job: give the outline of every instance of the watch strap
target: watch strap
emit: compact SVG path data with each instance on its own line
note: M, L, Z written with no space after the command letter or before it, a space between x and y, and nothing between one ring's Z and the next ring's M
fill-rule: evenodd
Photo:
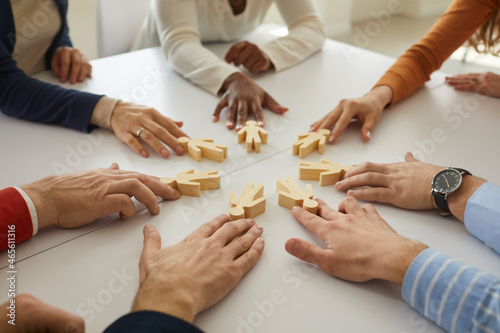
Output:
M447 195L433 191L433 194L435 201L436 204L441 210L440 214L443 216L447 216L451 215L451 214L447 201ZM469 171L461 168L450 167L449 169L453 169L458 171L462 176L465 175L472 175Z

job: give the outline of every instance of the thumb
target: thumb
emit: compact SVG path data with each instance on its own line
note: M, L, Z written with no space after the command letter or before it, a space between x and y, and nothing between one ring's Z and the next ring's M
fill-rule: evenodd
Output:
M285 250L290 254L302 260L315 264L319 266L321 259L319 259L323 257L326 250L318 248L318 247L304 240L293 238L287 241L285 245Z
M420 161L416 159L411 152L409 152L405 154L405 162L413 162Z
M372 132L377 122L377 119L374 117L368 117L364 123L361 130L362 135L364 140L367 141L371 140L372 136Z
M119 170L119 165L115 162L113 162L111 166L108 168L111 170Z
M279 114L282 114L288 111L289 109L280 105L279 103L272 98L269 94L265 93L264 98L262 105L272 111Z
M143 246L143 251L142 251L139 263L140 278L139 279L141 285L147 276L147 271L146 262L153 254L161 249L161 237L159 233L155 227L149 224L144 227L143 232L144 237Z

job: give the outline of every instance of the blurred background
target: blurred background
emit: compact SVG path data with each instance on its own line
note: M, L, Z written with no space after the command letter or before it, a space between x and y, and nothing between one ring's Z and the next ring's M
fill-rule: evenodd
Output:
M423 36L450 4L453 0L315 0L325 23L328 37L346 43L396 58ZM75 47L79 48L91 59L97 58L96 2L104 0L70 0L68 17L70 28L70 33ZM473 72L498 71L500 63L496 57L478 54L472 49L461 48L444 64L441 70L451 74ZM266 23L284 24L278 10L273 6L266 18Z

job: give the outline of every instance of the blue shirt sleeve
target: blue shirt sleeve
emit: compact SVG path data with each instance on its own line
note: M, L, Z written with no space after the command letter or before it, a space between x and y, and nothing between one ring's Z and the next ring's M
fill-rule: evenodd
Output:
M414 308L448 332L500 332L500 279L494 275L486 273L432 249L426 249L416 257L410 266L405 276L402 290L403 298Z
M500 187L488 182L481 185L471 197L468 201L465 212L464 223L468 231L477 238L485 243L492 248L498 253L500 253Z
M107 328L103 333L134 333L138 332L145 333L204 333L193 325L176 317L161 313L152 311L141 311L130 313L120 318Z

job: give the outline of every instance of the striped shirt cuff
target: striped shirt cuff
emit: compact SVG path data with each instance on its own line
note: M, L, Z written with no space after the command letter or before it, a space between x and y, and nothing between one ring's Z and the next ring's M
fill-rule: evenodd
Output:
M492 286L498 284L499 278L477 269L432 249L426 249L416 257L410 266L405 276L402 289L403 297L408 303L418 311L444 329L449 332L469 332L479 325L489 326L498 324L498 320L480 320L474 317L480 307L484 305L485 297ZM488 302L486 307L491 307Z
M33 228L33 232L32 236L36 236L38 229L38 219L36 209L34 204L30 197L19 187L14 187L21 195L25 201L28 207L31 217L32 224Z

